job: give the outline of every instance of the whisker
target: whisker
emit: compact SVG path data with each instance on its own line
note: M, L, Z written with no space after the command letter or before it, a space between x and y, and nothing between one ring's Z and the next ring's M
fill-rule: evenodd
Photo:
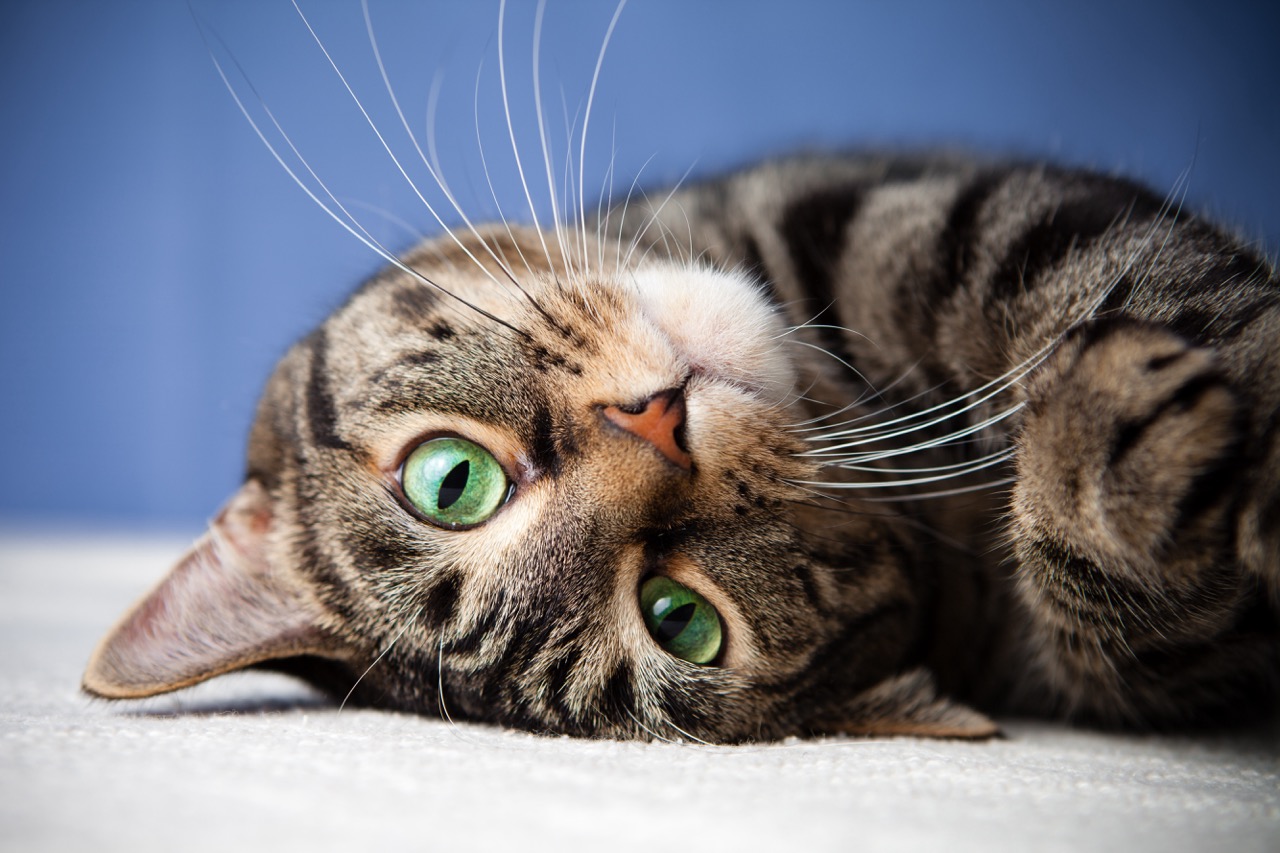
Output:
M878 390L869 385L868 390L873 392L869 399L861 394L853 401L837 409L790 425L788 429L793 432L799 433L830 429L829 425L822 425L821 422L841 415L856 408L866 401L882 398L891 390L906 380L911 373L919 367L918 361L908 367L887 385ZM857 423L893 410L937 391L943 385L939 384L918 393L901 401L883 406L878 409L845 422L847 424ZM819 380L814 379L815 386Z
M679 181L678 180L669 190L661 203L652 213L644 226L632 241L631 246L623 260L623 266L630 265L631 256L651 225L658 221L658 219L666 205L675 195L696 166L696 161L685 170Z
M1149 244L1172 210L1173 214L1164 238L1139 282L1135 285L1122 308L1127 308L1133 297L1149 279L1155 263L1163 252L1177 223L1189 184L1189 168L1182 172L1163 201L1156 217L1148 228L1143 240L1143 247ZM1067 331L1073 329L1094 317L1098 309L1103 305L1114 289L1125 278L1138 262L1140 250L1135 250L1128 259L1125 265L1106 288L1086 307L1081 316L1075 319ZM1174 198L1178 198L1176 210L1174 208Z
M586 234L581 228L582 212L574 209L577 204L577 191L576 176L573 165L572 141L576 135L578 118L582 113L582 106L578 107L570 118L567 96L562 85L559 89L565 136L568 141L563 156L563 181L560 188L561 196L561 205L565 218L561 228L570 235L570 243L573 257L578 263L577 279L580 285L585 278L587 267L585 251L581 251Z
M526 292L506 263L481 236L445 181L435 156L434 133L429 131L428 145L433 155L429 160L410 128L386 69L370 15L368 0L361 0L368 38L375 61L390 101L419 158L430 176L469 231L494 260L510 282L526 299L533 301L532 296ZM481 271L496 284L502 284L445 223L434 207L423 196L404 169L346 81L330 58L331 63L395 165L423 205L454 242ZM439 96L442 77L436 74L428 100L428 125L430 128Z
M948 471L955 471L982 462L993 460L1003 461L1011 456L1012 450L1007 449L997 451L975 459L969 459L959 462L929 467L909 468L897 467L889 468L875 467L842 461L834 463L826 467L837 467L843 470L871 473L899 475L933 473Z
M989 456L946 473L934 476L892 481L850 482L793 481L797 484L840 490L857 490L891 488L930 484L969 475L1001 464L1012 458L1014 451L1010 449ZM854 468L851 470L871 470L877 473L897 473L891 470L886 470Z
M636 724L641 729L650 735L653 739L661 741L669 744L676 745L680 742L666 738L659 734L647 725L628 708L624 709L627 714Z
M384 208L356 199L348 199L344 204L350 208L363 209L381 218L406 234L410 240L416 243L426 239L427 235L423 233L415 226Z
M949 413L920 424L911 425L898 430L872 434L849 441L844 441L835 445L804 452L801 456L820 455L886 441L923 430L942 423L975 408L998 393L994 392L955 412ZM1025 406L1025 402L1014 405L998 414L983 420L976 425L967 427L937 439L932 439L899 450L908 452L915 449L937 446L941 443L946 443L952 438L964 437L1001 421L1019 411ZM886 455L898 455L898 450L893 451L873 451L866 455L882 458ZM809 440L815 441L834 440L845 436L841 435L836 437L823 436Z
M1016 482L1016 478L1010 477L946 490L897 496L860 496L860 500L875 503L896 503L952 497L976 492L987 491L1010 485Z
M607 29L600 48L593 73L584 114L582 131L580 136L578 174L578 209L580 217L585 217L585 209L584 186L586 178L585 169L585 155L589 122L600 75L607 49L627 0L619 0ZM584 263L587 253L586 232L584 227L582 234Z
M341 714L349 700L363 680L382 659L393 649L405 632L422 614L424 607L419 607L412 617L406 621L390 642L375 658L356 680L342 700L337 713Z
M1002 393L1012 387L1046 358L1050 347L1045 347L1031 358L1002 375L969 392L936 405L888 420L861 427L842 428L807 439L813 441L829 441L856 435L865 434L886 438L934 425L971 410ZM928 421L901 432L882 434L876 432L923 418ZM978 398L953 412L934 417L936 413L961 404L973 397ZM866 419L864 417L847 422L851 424Z
M844 326L832 324L819 324L809 321L795 326L789 327L776 337L785 337L801 330L808 329L828 329L835 330L859 337L879 348L873 339L862 333ZM833 306L829 306L823 312L819 312L819 316Z
M528 336L523 330L458 296L408 265L374 238L342 204L319 177L285 131L231 51L216 33L193 11L202 40L220 78L241 113L259 139L279 165L294 182L317 206L346 231L388 263L474 312L522 337ZM260 107L293 155L333 205L329 207L285 160L279 150L273 145L236 90L206 36L212 36L220 45L237 69ZM342 212L342 217L335 212L334 208Z
M293 7L334 72L402 178L435 220L482 272L496 284L500 284L497 278L479 261L446 224L433 205L425 198L400 161L368 112L364 104L352 87L296 0L291 0ZM361 0L368 37L373 53L389 96L405 130L434 180L443 190L444 186L427 161L409 127L387 74L372 24L367 0ZM459 206L446 190L446 196L461 215L466 219Z
M533 268L515 237L509 222L502 208L496 189L493 184L483 141L479 118L479 98L480 82L483 69L483 62L477 70L473 96L473 111L474 125L477 147L485 179L499 219L527 272L532 275Z
M509 90L507 85L504 41L505 31L506 0L501 0L499 7L498 36L498 53L500 86L507 129L512 148L513 157L533 224L549 268L554 270L555 266L545 239L543 230L540 224L526 177L515 136L514 126L511 116L509 100ZM539 105L539 122L541 127L541 110Z
M608 233L608 222L611 211L606 204L606 199L612 196L617 157L616 122L615 118L611 140L610 156L596 202L596 211L604 213L602 217L598 212L595 218L595 239L597 250L597 266L603 273L605 253L604 235ZM587 216L586 211L582 211L584 229Z
M446 180L440 161L436 135L436 120L443 90L444 76L443 70L437 70L433 77L428 93L424 128L427 147L427 158L429 167L437 177L437 182L447 197L453 197L453 193ZM410 133L410 138L414 139L414 135Z
M711 747L713 744L686 731L671 720L664 717L663 720L664 724L677 732L687 740L705 747Z
M461 729L451 715L448 710L443 687L443 666L444 636L441 632L438 643L437 668L437 698L438 708L442 716L448 724L452 733L466 742L471 742L462 733Z
M615 270L623 269L621 250L624 243L623 238L623 232L626 221L626 214L632 199L637 192L641 176L646 168L658 154L654 152L644 163L633 178L623 202L622 208L618 220L618 231L615 243ZM631 244L632 249L635 245L634 239Z
M859 370L839 356L821 346L805 341L793 339L787 339L783 342L806 347L820 352L838 362L871 388L871 383Z
M541 33L547 0L540 0L536 8L533 36L532 69L532 82L538 128L547 180L548 195L552 208L552 223L555 236L566 265L572 270L572 261L566 247L561 230L562 218L557 201L556 184L546 135L544 110L542 105L540 73L541 59ZM504 104L506 97L506 85L504 76ZM502 23L500 18L500 37ZM505 7L506 0L501 5ZM513 148L515 143L513 134Z

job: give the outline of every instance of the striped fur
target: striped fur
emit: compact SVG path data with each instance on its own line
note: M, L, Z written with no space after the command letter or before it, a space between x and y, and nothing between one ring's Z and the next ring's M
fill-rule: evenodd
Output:
M1280 281L1267 261L1238 240L1125 180L1034 165L859 156L777 161L675 193L668 201L602 211L592 230L556 235L498 228L430 241L372 281L285 357L266 389L251 440L247 484L210 534L183 566L212 566L209 589L235 589L202 616L225 628L225 644L178 672L163 650L189 634L144 604L108 637L91 663L85 688L105 697L162 692L237 665L273 662L369 704L571 735L737 741L834 732L979 737L996 731L984 712L1027 711L1137 727L1221 722L1273 709L1280 672L1280 345ZM515 476L515 496L488 524L447 532L418 519L398 491L397 466L422 439L448 432L484 444ZM636 589L654 571L697 588L721 612L729 640L716 666L694 666L664 653L645 632ZM629 405L671 388L684 395L692 472L684 474L601 419L602 406ZM292 607L288 638L238 635L235 604L261 586ZM190 596L166 582L150 602Z
M949 465L993 447L1014 447L1012 494L966 519L954 499L907 504L912 515L950 532L960 517L960 539L981 554L988 587L1012 580L999 605L1006 628L994 683L971 685L996 708L1063 714L1102 723L1148 726L1220 721L1263 714L1273 706L1280 672L1275 603L1280 577L1280 282L1268 261L1239 240L1124 180L1042 166L927 160L813 158L767 165L675 196L643 239L656 247L682 244L723 264L744 266L765 279L797 324L816 317L813 341L858 370L859 377L830 362L813 364L828 401L846 400L871 388L891 388L883 402L923 408L973 391L1027 364L1035 367L1004 393L965 414L976 425L1011 404L1025 406L976 445L942 448L935 463ZM940 552L926 571L943 576L956 570ZM640 210L623 233L641 234L648 212Z

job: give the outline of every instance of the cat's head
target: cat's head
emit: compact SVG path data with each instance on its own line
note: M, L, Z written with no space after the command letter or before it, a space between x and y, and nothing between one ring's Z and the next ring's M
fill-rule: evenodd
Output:
M267 386L251 436L247 477L205 536L98 647L84 679L89 693L112 698L138 697L179 688L234 669L275 662L370 704L574 735L742 740L828 732L984 735L994 730L987 719L938 697L911 655L921 613L904 572L906 542L864 517L829 517L808 507L815 470L794 427L804 416L781 320L748 277L665 261L626 262L616 246L588 244L571 253L597 262L570 264L555 236L503 231L429 243L377 277L285 356Z

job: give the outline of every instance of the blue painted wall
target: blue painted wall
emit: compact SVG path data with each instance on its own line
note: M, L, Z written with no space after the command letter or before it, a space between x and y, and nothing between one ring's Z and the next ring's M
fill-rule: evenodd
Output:
M11 0L0 6L0 288L0 448L0 524L11 527L37 522L195 529L236 484L255 397L274 360L379 262L307 199L259 142L220 80L199 29L181 1ZM1082 2L1050 9L1026 2L703 2L636 0L620 16L591 115L585 183L590 198L606 181L611 151L618 188L639 174L650 185L799 147L857 144L956 144L1125 170L1169 191L1189 169L1188 199L1274 248L1280 245L1280 51L1275 50L1278 16L1266 3ZM291 6L282 0L196 1L213 47L259 122L266 104L319 174L379 240L397 249L436 227L388 159ZM428 92L439 73L441 98L433 125L447 177L469 213L528 218L510 154L498 85L496 2L372 2L374 30L411 127L425 137ZM541 39L544 101L558 177L565 173L566 124L577 124L612 5L551 0ZM416 158L378 76L358 3L303 1L303 8L402 156ZM512 3L506 26L507 69L516 134L537 183L539 215L548 212L530 81L533 4ZM499 201L489 196L477 147L477 124ZM411 174L423 186L430 182L419 162Z

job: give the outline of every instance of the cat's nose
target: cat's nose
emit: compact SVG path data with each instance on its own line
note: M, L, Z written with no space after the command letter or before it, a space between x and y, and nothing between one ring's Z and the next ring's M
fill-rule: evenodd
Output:
M616 426L649 443L663 455L668 461L687 472L692 469L692 459L683 446L683 430L685 418L685 407L683 391L678 388L657 393L638 405L610 405L602 407L601 411L606 419Z

